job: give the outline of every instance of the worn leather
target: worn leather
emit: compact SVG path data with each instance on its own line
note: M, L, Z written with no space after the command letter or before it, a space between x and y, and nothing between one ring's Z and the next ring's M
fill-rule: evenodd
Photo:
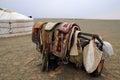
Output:
M36 49L41 52L42 50L43 44L41 40L42 40L41 34L43 33L41 33L43 26L47 23L45 22L38 22L36 23L35 23L32 29L32 40L36 45Z

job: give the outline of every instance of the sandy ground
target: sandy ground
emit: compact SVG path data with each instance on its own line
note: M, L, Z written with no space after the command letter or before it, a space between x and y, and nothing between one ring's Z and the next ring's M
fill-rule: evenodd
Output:
M75 67L68 65L62 65L58 67L55 71L45 72L41 72L40 69L41 60L40 59L40 54L37 52L35 48L35 44L32 43L31 39L31 35L22 36L9 38L0 38L0 80L119 80L120 78L120 48L120 20L80 20L75 19L73 20L55 19L38 19L34 21L36 22L39 21L45 21L58 22L56 21L63 22L63 21L70 22L75 22L80 25L81 28L83 32L96 33L103 37L103 39L110 42L113 46L115 55L114 55L110 57L106 57L103 70L102 75L96 78L91 76L83 70L79 70L75 69Z

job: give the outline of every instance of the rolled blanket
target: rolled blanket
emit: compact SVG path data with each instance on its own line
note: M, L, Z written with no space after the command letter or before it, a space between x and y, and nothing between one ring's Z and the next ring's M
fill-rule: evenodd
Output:
M114 54L112 45L108 42L107 41L103 41L103 54L106 56L112 56Z

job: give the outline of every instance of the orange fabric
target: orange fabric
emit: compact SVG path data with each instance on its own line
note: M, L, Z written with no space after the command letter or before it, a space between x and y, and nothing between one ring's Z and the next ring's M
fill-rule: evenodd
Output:
M35 23L32 29L32 40L35 44L36 42L36 37L40 38L39 37L39 29L42 29L42 26L46 23L44 22L39 22Z
M41 35L42 31L41 33L42 30L40 29L42 29L44 24L47 24L44 22L39 22L35 23L32 29L32 41L35 43L37 47L36 47L38 51L39 48L39 51L42 51L42 47L43 45L41 41L42 40L41 37L42 39Z

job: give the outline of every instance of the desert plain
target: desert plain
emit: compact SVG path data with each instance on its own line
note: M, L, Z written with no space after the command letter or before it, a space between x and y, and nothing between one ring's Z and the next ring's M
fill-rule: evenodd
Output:
M105 61L103 70L101 76L97 77L93 77L91 76L85 71L81 69L79 70L72 66L68 65L60 65L56 70L47 72L42 72L40 71L41 59L41 55L40 53L36 51L36 45L32 42L31 38L31 34L27 35L14 37L4 38L0 38L0 80L120 80L120 20L104 20L86 19L44 19L36 18L38 19L34 19L34 21L35 23L39 21L46 22L73 22L77 23L80 27L82 32L84 32L96 34L100 35L103 39L104 40L109 42L112 44L114 51L114 55L109 57L105 57Z

